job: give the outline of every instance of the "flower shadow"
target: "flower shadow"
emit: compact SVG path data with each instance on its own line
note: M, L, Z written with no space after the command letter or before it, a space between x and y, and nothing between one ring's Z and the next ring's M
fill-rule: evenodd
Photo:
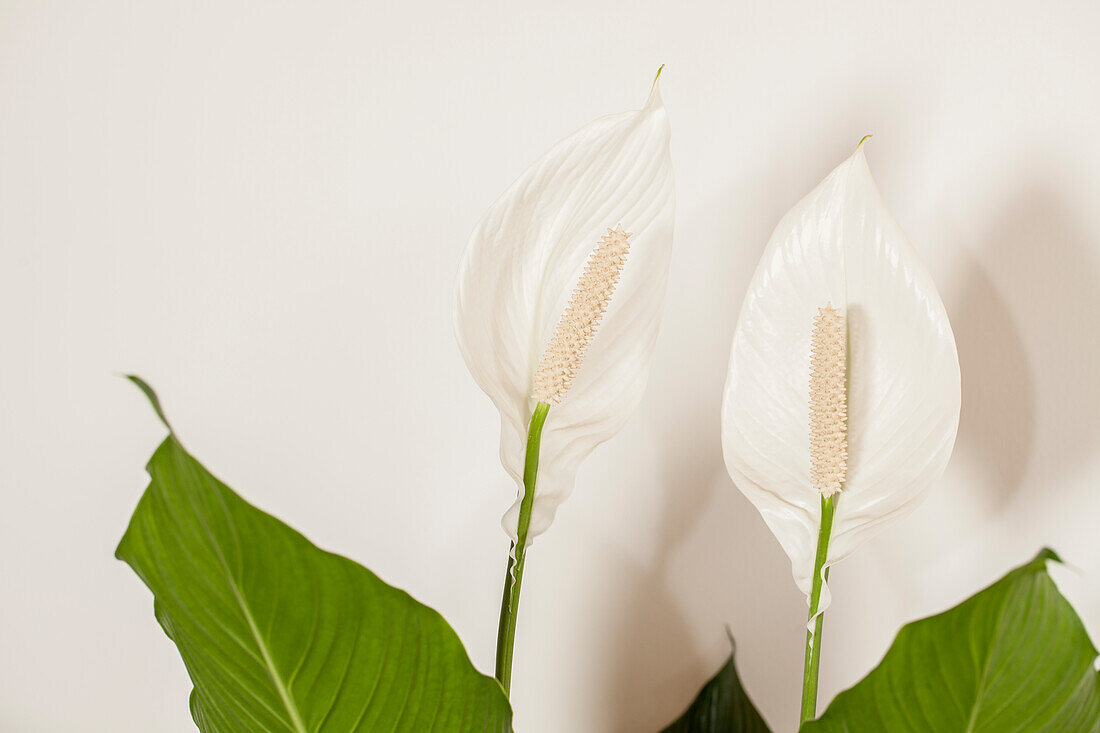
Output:
M963 406L957 449L964 458L981 462L978 491L993 509L1007 507L1029 475L1043 476L1044 490L1056 490L1059 477L1070 474L1095 454L1100 437L1100 380L1100 342L1095 321L1100 309L1100 271L1090 252L1094 249L1067 203L1056 196L1052 187L1030 185L1005 201L1003 215L990 230L960 289L952 309L963 377Z
M612 613L616 655L607 677L606 699L615 707L614 732L656 731L676 718L690 703L704 682L716 673L730 652L724 627L728 625L739 642L739 661L757 667L748 688L751 694L764 693L756 702L778 707L798 691L784 689L788 670L801 663L801 643L796 635L781 633L799 625L799 595L790 579L789 564L755 510L730 483L721 457L717 399L708 404L676 407L676 414L653 422L664 427L661 444L667 453L662 473L662 522L650 539L655 549L653 563L634 565L622 575L625 582ZM794 608L796 614L759 613L759 608ZM751 553L745 548L774 546L774 552ZM765 693L782 691L773 701Z

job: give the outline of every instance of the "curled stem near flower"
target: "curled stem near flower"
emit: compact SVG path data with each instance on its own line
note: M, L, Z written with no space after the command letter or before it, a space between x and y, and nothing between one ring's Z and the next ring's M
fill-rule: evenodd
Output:
M511 671L521 586L525 561L526 544L537 477L542 430L550 405L538 401L530 422L524 476L524 494L521 505L518 544L513 543L510 551L503 591L497 643L495 676L503 687L506 693L510 692Z
M565 398L617 286L630 247L629 234L620 228L609 229L589 256L586 266L544 352L534 379L533 399L537 401L529 424L524 473L524 491L520 508L516 543L512 545L504 587L497 641L496 676L506 691L510 691L511 671L521 586L532 511L536 489L542 430L551 406L558 404Z
M553 146L514 181L480 219L470 237L458 273L455 295L455 331L460 350L473 378L498 409L501 418L500 457L505 470L517 483L517 495L500 522L512 545L501 609L496 674L507 689L510 681L516 617L525 551L535 538L550 527L558 507L571 493L579 466L596 447L620 431L642 399L658 332L671 255L675 202L668 116L655 81L643 108L597 118ZM632 233L610 229L600 242L604 226L628 222ZM629 250L630 271L622 271Z

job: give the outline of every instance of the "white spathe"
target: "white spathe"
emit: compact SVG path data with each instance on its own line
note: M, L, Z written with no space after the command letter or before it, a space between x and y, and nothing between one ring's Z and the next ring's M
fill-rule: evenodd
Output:
M558 506L570 495L579 464L594 448L621 429L643 396L662 311L672 244L674 193L669 122L655 82L644 109L599 118L558 143L515 181L481 218L470 238L458 273L455 313L456 334L463 358L477 383L501 412L500 460L519 485L518 498L502 519L505 531L516 540L528 425L535 403L531 395L538 364L593 249L608 229L620 226L633 235L621 279L567 396L550 410L542 434L539 471L527 543L551 525Z
M837 499L826 567L844 558L881 529L914 510L944 470L955 442L961 403L960 374L955 342L945 309L932 280L880 198L861 146L785 216L773 233L750 284L735 331L722 412L723 445L726 464L735 484L758 509L790 558L795 581L804 594L810 595L820 516L820 495L810 484L809 405L810 343L813 317L829 302L843 310L848 321L848 477ZM829 605L828 588L823 586L821 611Z

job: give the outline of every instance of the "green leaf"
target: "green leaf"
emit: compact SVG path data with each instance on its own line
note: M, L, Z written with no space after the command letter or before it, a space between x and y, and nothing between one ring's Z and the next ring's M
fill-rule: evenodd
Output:
M1078 616L1054 584L1047 571L1047 560L1059 561L1052 551L1044 549L1037 557L953 609L904 626L879 666L852 688L838 695L819 719L804 724L801 733L920 732L1041 733L1097 733L1100 729L1100 677L1093 666L1098 654Z
M691 705L676 722L664 729L661 733L770 733L769 729L742 686L735 664L735 646L731 636L731 654L725 665L701 690Z
M147 465L151 479L115 555L129 564L153 592L156 618L178 648L194 685L189 708L197 725L205 733L345 733L353 731L511 731L511 709L499 683L475 670L455 633L439 614L385 583L368 570L346 558L319 549L293 529L244 501L188 454L171 431ZM151 400L163 420L156 396L144 381L131 377Z

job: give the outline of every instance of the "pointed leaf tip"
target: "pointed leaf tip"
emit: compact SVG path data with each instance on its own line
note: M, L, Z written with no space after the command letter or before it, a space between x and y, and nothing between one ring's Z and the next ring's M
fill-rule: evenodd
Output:
M857 145L856 148L857 151L860 150L865 141L869 139L874 135L868 134L863 136Z
M742 685L735 663L735 643L728 625L726 630L731 646L731 652L723 666L701 689L691 704L678 719L662 730L661 733L758 733L772 733Z
M1038 561L1043 560L1056 562L1060 564L1064 564L1064 562L1061 558L1055 551L1048 547L1043 547L1037 555L1034 561Z
M125 376L139 388L143 392L150 402L154 410L159 418L169 431L170 433L175 434L163 410L158 396L151 386L138 376L130 374Z
M725 626L726 635L730 645L731 651L731 656L735 656L737 648L736 641L731 628L727 623Z

